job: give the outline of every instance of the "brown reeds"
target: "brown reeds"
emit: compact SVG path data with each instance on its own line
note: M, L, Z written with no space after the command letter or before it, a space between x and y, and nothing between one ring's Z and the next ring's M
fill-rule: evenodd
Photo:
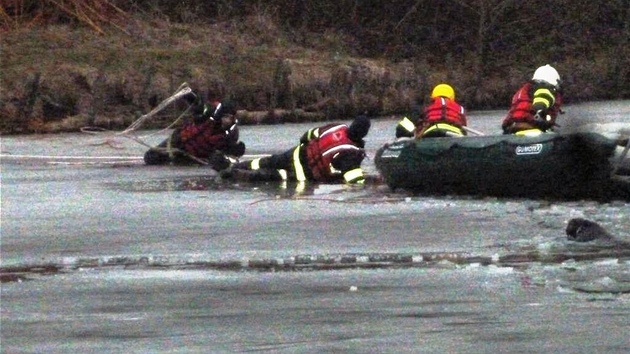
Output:
M87 26L99 34L104 34L106 25L128 34L125 28L128 24L131 16L117 6L110 0L0 0L0 30L5 31L31 27L38 24L46 24L58 22L76 22Z

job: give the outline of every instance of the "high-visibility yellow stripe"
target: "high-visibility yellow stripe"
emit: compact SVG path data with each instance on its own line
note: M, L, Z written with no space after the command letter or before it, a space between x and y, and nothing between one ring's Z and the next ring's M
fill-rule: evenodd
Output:
M299 181L306 181L306 178L304 170L299 158L300 145L299 147L296 147L293 153L294 166L296 174L296 180Z
M537 97L533 99L532 103L534 104L538 103L542 104L547 108L549 108L551 106L551 102L545 97Z
M261 158L257 158L253 160L252 160L250 164L250 168L253 170L257 170L260 169L260 162Z
M535 106L536 103L542 103L547 108L551 107L554 103L554 97L552 93L549 89L545 88L539 88L534 94L534 98L532 102Z
M283 181L286 181L288 176L287 171L283 169L279 169L277 170Z
M405 117L399 122L399 125L403 127L406 131L410 132L414 132L415 130L415 125L409 118Z
M318 137L319 133L319 128L313 128L309 130L307 134L307 140L311 140Z
M364 179L363 176L363 172L361 168L356 168L345 173L344 176L344 180L349 183L355 182L358 183L363 183L359 181L361 181Z
M425 130L423 134L425 134L432 131L437 129L446 130L456 134L459 135L463 136L462 130L459 128L449 124L439 123L432 126Z
M522 130L515 133L514 134L514 135L525 136L537 136L543 133L542 132L540 129L525 129L527 130Z

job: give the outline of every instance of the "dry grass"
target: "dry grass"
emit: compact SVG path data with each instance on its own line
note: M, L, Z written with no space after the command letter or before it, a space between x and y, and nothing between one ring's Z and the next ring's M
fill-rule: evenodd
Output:
M3 31L15 30L70 20L76 21L87 26L97 33L105 35L105 27L113 28L128 34L127 28L132 19L128 13L122 10L109 0L3 0L0 9L0 23Z
M518 63L510 64L508 73L504 70L485 78L481 84L476 83L467 61L432 64L422 57L404 62L359 58L355 42L351 36L330 31L318 34L294 32L281 28L275 14L261 10L255 15L210 23L198 19L191 24L182 24L151 13L134 13L133 19L115 4L150 3L139 0L132 2L109 0L1 0L0 19L2 57L0 61L0 132L41 132L57 121L71 118L73 123L109 121L124 127L174 92L182 82L189 82L209 98L232 98L242 110L272 112L279 108L324 112L332 120L359 110L384 115L405 113L424 100L434 84L447 80L457 89L460 102L472 109L506 107L514 90L530 74L531 68ZM559 67L567 84L566 96L587 99L593 96L596 88L605 84L623 81L629 75L626 67L619 67L620 78L606 78L609 59L586 64L582 59L566 58L565 68ZM297 119L289 113L273 114L273 119L284 116ZM254 114L254 122L264 121L263 116ZM165 114L178 116L175 108ZM608 91L619 92L613 86Z
M122 126L129 123L168 96L185 80L210 98L235 98L241 109L266 111L275 102L270 100L277 90L277 70L281 61L290 67L293 94L297 105L306 106L322 99L336 59L328 52L297 46L280 31L272 20L263 16L251 17L201 26L179 24L153 19L149 21L138 20L132 34L111 29L103 35L91 27L62 24L29 27L25 26L10 30L6 36L0 37L3 55L0 65L3 83L0 87L0 132L42 132L61 119L71 119L76 123L78 114L86 122L103 121L105 115Z

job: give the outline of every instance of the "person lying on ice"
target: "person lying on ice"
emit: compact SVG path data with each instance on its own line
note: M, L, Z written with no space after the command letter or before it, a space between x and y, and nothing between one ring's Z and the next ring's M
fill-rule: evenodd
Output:
M447 84L439 84L432 89L431 98L431 102L424 108L421 116L415 123L406 116L396 125L396 138L404 138L443 137L459 137L467 135L466 129L467 121L464 107L455 101L455 93L453 88Z
M210 104L206 104L198 93L194 91L183 97L191 106L193 119L187 122L173 132L170 137L155 147L148 150L144 156L144 160L147 165L178 164L207 164L218 171L229 167L230 163L228 156L241 157L245 152L245 144L238 141L239 137L238 122L236 118L236 110L233 104L227 101Z
M512 98L511 107L507 115L502 122L502 127L504 134L510 134L530 136L535 136L552 129L556 125L556 121L558 114L562 113L561 109L562 101L560 90L560 77L556 69L547 64L536 69L531 80L522 85Z
M363 184L365 180L361 166L362 161L365 157L364 147L365 143L363 139L367 134L371 124L369 118L363 115L356 118L350 125L334 123L311 129L304 133L300 140L300 144L282 153L235 164L231 169L223 171L222 178L234 178L245 177L251 181L283 181L290 180L300 182L310 181L331 183L342 182L353 184Z

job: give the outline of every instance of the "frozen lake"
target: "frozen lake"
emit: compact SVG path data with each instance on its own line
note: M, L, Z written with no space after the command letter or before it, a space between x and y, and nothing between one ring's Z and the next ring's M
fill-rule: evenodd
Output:
M630 241L630 203L599 203L591 201L555 202L485 198L415 196L377 184L360 187L313 185L298 191L295 185L230 183L217 181L215 172L205 167L144 167L139 158L147 148L131 140L104 133L2 137L1 269L3 277L1 311L2 352L182 352L428 352L627 352L630 305L630 254L566 241L566 221L579 216L597 222L618 238ZM630 125L630 101L618 101L569 106L559 121L562 131L593 130L615 135ZM272 126L244 126L240 132L250 155L280 152L294 145L302 133L315 124L291 124ZM368 156L393 138L397 118L374 119L367 141ZM486 133L499 133L503 111L471 112L470 127ZM157 144L166 135L140 131L148 143ZM363 162L368 175L377 175L372 159Z

